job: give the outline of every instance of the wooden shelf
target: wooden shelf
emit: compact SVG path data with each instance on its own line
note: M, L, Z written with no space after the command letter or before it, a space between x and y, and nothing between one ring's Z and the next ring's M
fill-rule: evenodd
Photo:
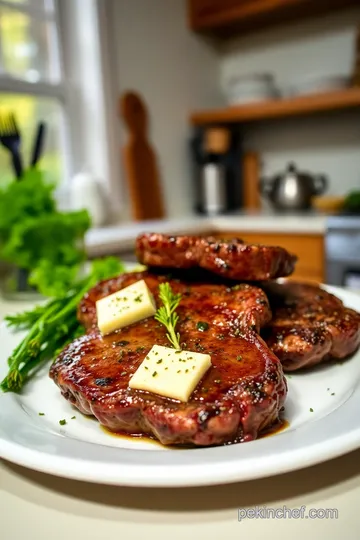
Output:
M279 24L294 22L307 18L312 18L338 10L343 10L352 6L358 6L359 0L187 0L189 25L192 30L198 32L218 37L222 39L237 35L242 35Z
M358 107L360 110L360 87L320 94L316 94L278 100L274 100L238 106L232 106L220 109L193 112L190 117L190 122L194 125L210 125L236 123L246 123L281 118L306 115L310 115L323 112L329 112L339 110L344 110Z

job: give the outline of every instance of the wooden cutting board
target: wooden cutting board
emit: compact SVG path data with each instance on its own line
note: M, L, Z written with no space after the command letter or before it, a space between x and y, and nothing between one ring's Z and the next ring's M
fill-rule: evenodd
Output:
M259 178L260 166L258 153L249 151L244 154L242 162L242 172L243 194L243 205L245 209L252 210L260 209L261 205L261 200L259 186L260 179Z
M163 197L155 153L148 139L148 115L145 104L140 95L134 92L127 92L120 97L119 110L120 117L127 127L128 135L128 139L122 150L123 161L130 197L132 209L132 213L134 220L144 220L161 219L165 216Z

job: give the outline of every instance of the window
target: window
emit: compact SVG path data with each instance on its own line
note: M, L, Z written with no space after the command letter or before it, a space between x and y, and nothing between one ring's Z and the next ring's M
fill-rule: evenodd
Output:
M14 112L21 132L22 140L21 152L25 168L29 163L38 121L44 121L47 127L44 153L41 166L49 180L59 183L64 179L66 168L64 145L64 132L65 96L62 65L62 53L60 46L57 6L57 0L0 0L0 113L10 111ZM0 186L13 178L10 155L6 149L0 147Z
M68 187L72 175L82 170L87 170L103 182L104 191L108 194L109 215L118 216L124 206L120 183L120 164L117 137L117 98L114 84L113 47L109 30L109 2L102 0L0 0L0 110L14 111L21 130L22 140L22 153L24 165L28 164L38 121L44 121L47 127L45 151L41 166L49 180L56 182L63 188L60 197L67 204ZM0 146L0 186L14 177L8 152Z

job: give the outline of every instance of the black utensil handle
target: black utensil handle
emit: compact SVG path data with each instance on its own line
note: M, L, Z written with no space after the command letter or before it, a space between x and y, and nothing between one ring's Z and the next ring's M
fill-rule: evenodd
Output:
M21 179L23 173L23 169L21 157L19 152L17 151L13 152L12 153L12 160L14 169L17 179Z
M34 146L32 155L31 166L35 166L38 162L42 154L45 131L45 124L41 122L38 126L37 133Z

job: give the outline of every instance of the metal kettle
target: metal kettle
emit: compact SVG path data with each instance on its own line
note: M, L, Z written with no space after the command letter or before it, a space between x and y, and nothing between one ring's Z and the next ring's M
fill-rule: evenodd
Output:
M294 163L290 163L286 171L271 178L264 178L260 180L260 190L262 194L268 198L276 209L283 210L304 210L311 208L311 198L315 195L321 195L327 189L328 183L327 178L323 175L312 175L308 173L298 171Z

